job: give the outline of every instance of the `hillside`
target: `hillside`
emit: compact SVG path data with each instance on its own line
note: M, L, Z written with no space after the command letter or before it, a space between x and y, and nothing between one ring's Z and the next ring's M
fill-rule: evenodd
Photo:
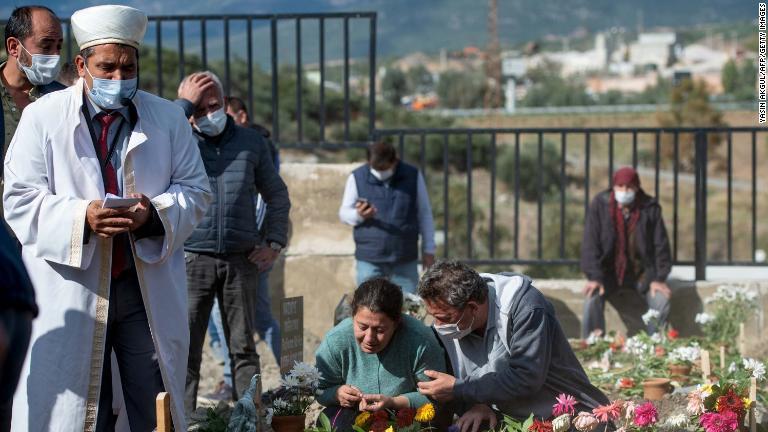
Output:
M207 0L165 1L134 0L123 3L147 10L150 15L165 14L194 14L359 11L378 11L378 48L381 56L397 56L416 51L436 52L442 48L455 49L470 45L485 45L488 2L475 0L266 0L257 1L225 0L213 2ZM753 20L757 14L757 6L752 2L740 0L646 0L641 2L632 0L573 0L568 2L531 0L507 0L499 2L499 34L503 47L552 35L560 36L571 34L578 30L595 31L621 25L634 32L640 23L645 28L662 26L681 27L707 23ZM69 16L74 10L91 5L90 0L41 0L42 4L49 6L62 16ZM0 16L7 17L12 7L8 4L0 7ZM362 46L353 48L365 48L366 41L361 37Z

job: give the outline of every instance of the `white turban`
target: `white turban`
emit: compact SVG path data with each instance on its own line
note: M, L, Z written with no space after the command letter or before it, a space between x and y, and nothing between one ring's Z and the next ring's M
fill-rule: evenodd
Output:
M103 5L86 8L76 11L71 17L72 29L80 50L97 45L114 43L128 45L138 49L146 30L147 24L147 17L143 12L137 9L121 5Z

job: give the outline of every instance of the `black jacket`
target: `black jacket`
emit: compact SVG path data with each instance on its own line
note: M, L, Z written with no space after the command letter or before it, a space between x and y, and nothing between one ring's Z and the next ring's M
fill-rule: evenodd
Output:
M593 200L586 216L584 234L581 250L581 269L586 275L588 279L600 282L609 291L617 288L614 266L614 247L616 240L614 224L609 212L609 202L611 189L599 193ZM669 242L662 216L662 210L657 200L647 195L638 193L640 216L635 229L636 249L636 256L644 265L643 280L638 281L642 292L646 292L653 281L665 281L671 269L671 256Z
M198 134L198 145L213 192L213 199L205 216L185 243L185 250L189 252L222 254L250 252L257 244L260 238L256 223L255 196L260 192L269 208L265 220L266 239L286 246L290 203L287 187L274 168L269 150L263 141L263 136L254 129L236 126L229 116L224 130L218 137L208 137Z

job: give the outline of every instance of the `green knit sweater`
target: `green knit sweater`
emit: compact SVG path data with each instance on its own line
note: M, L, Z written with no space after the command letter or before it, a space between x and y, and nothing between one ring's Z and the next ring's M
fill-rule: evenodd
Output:
M416 408L430 401L417 391L417 382L431 380L423 374L425 370L446 371L444 351L433 334L432 330L419 321L407 315L403 315L401 324L384 350L375 354L364 353L354 339L352 318L348 318L341 322L328 333L316 352L316 364L322 375L319 388L318 402L325 406L339 405L335 393L342 384L353 385L366 394L381 394L392 397L401 395L407 398L411 407Z

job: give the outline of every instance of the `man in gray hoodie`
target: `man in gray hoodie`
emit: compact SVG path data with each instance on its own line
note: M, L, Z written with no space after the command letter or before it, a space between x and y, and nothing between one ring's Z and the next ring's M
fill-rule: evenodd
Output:
M450 359L453 374L425 371L433 381L418 383L420 392L440 402L449 402L461 416L457 424L461 431L477 430L481 423L497 424L497 413L523 419L532 413L539 418L549 418L558 395L564 393L577 398L577 411L590 410L609 401L606 396L591 383L573 352L555 315L553 307L533 285L528 277L513 273L479 274L464 264L453 261L442 261L430 268L420 280L419 292L434 320L434 327Z

